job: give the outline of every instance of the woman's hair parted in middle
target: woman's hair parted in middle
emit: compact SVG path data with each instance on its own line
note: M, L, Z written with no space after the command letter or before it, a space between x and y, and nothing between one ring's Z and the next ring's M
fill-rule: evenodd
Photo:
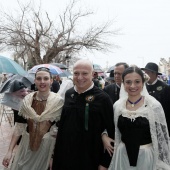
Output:
M134 66L136 67L130 67L126 69L125 70L122 75L122 79L124 83L124 78L127 74L134 73L134 72L140 75L142 79L143 84L145 81L144 74L142 70L138 67Z

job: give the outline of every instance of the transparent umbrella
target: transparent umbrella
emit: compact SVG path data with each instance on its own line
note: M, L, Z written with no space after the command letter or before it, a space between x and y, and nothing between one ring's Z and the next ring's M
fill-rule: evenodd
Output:
M61 70L64 72L60 74L60 77L67 77L72 76L72 73L71 72L66 70Z
M19 110L20 107L22 103L23 98L32 91L29 90L29 89L23 87L23 88L20 89L14 92L9 93L5 93L1 101L0 102L2 104L12 108L12 109Z
M30 89L31 88L31 84L35 83L34 82L34 77L30 75L23 76L17 75L13 75L13 76L3 83L0 89L0 93L14 92L17 88L21 88L21 86L22 86L26 87Z

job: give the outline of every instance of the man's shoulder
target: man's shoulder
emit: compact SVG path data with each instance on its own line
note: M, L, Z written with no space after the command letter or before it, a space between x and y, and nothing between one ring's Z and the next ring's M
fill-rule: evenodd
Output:
M116 84L114 83L109 85L108 85L104 87L104 91L107 91L112 89L113 90L115 88Z
M70 93L71 93L75 91L74 88L75 87L72 87L70 88L65 92Z
M90 90L94 92L91 92L97 95L104 95L105 97L106 94L103 90L95 86Z
M99 89L99 88L94 86L93 88L94 90L94 95L96 99L97 100L101 100L103 103L103 101L107 102L111 101L110 98L107 92L106 92L101 89ZM112 103L113 102L111 102L111 103Z
M160 80L158 80L154 86L158 89L163 89L168 88L168 85L164 82Z

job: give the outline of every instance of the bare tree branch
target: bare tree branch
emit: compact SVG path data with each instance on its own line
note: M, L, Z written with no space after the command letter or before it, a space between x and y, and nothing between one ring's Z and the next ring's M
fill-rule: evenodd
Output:
M23 60L24 64L31 63L31 65L34 65L42 63L47 63L51 62L54 58L58 61L64 61L64 54L71 54L73 55L80 52L83 48L91 51L95 50L100 51L109 51L113 47L117 47L117 46L109 42L109 38L118 35L119 30L110 30L113 23L109 22L103 23L100 25L92 26L85 30L83 30L80 35L80 31L77 31L77 27L81 22L84 18L93 15L91 11L75 10L77 4L77 0L72 0L65 8L64 12L58 16L59 22L56 27L56 23L50 19L48 12L45 13L45 15L42 14L41 5L39 7L37 12L34 7L30 3L23 5L18 1L19 9L17 16L10 14L7 12L1 11L0 28L0 49L9 49L14 51L15 56Z

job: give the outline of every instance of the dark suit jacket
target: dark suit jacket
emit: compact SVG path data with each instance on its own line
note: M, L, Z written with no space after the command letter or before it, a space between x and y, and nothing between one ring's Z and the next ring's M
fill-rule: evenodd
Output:
M113 104L119 99L120 88L115 84L117 83L115 83L105 86L105 88L103 90L109 95L111 99Z

